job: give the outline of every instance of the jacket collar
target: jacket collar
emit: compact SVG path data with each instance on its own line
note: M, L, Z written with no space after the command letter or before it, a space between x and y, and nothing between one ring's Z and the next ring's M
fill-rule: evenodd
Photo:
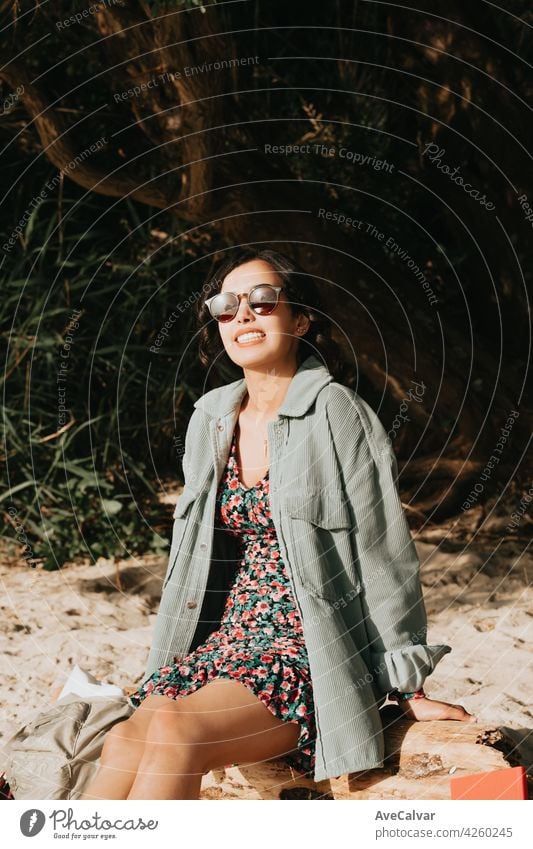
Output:
M311 354L301 364L293 376L284 399L278 410L278 416L299 416L304 415L315 400L319 392L324 386L333 381L333 377L327 368L315 355ZM246 381L244 377L236 381L209 391L199 398L193 405L213 417L221 417L230 413L235 413L239 408L247 390Z

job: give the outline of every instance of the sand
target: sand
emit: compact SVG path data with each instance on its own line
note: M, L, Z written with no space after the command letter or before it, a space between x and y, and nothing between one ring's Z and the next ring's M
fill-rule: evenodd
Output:
M477 532L472 530L476 520L473 515L463 522L453 522L414 536L422 567L421 573L428 618L428 644L445 643L453 647L427 679L424 687L430 697L465 706L485 726L514 728L523 756L530 763L532 717L531 688L532 603L533 556L527 551L526 521L518 538L505 534L506 517L494 517ZM0 755L3 742L27 719L50 703L52 690L62 683L75 663L101 680L128 688L142 683L167 556L150 556L120 561L100 559L95 563L68 564L54 573L28 567L23 560L4 556L0 565L1 625L4 649L2 663L3 686L0 707Z

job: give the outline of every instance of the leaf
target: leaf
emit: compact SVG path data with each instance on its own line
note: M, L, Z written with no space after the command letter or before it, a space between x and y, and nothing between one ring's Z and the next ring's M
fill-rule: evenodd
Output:
M118 513L123 507L123 503L119 501L111 499L102 499L101 503L103 508L106 513L110 515L114 515Z
M0 495L0 502L6 499L11 498L14 493L23 489L27 487L36 485L36 480L27 480L7 490Z

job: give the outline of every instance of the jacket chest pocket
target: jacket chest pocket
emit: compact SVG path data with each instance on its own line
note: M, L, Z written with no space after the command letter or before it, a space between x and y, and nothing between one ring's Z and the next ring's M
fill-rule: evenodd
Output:
M168 565L162 588L163 592L172 575L177 558L179 554L184 535L191 516L194 503L200 492L185 484L177 500L173 514L174 523L173 524L171 546Z
M340 490L330 491L325 490L320 492L290 495L286 497L285 507L288 517L293 558L293 566L301 582L312 594L333 602L339 601L345 588L358 593L361 589L361 582L354 562L351 536L356 527L347 501Z

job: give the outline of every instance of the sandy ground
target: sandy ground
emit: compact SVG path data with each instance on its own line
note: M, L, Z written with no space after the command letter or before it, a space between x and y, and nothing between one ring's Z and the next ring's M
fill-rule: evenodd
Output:
M166 568L166 557L150 556L142 559L117 562L101 559L96 564L68 565L51 574L5 557L0 565L2 653L2 693L0 705L0 756L3 742L27 719L50 703L51 692L76 664L103 681L125 687L137 686L143 679L163 574ZM504 536L505 517L491 519L478 534L454 522L414 537L422 564L422 580L429 622L428 642L452 645L452 652L445 656L425 684L429 696L464 705L485 726L503 725L516 730L516 739L521 741L522 762L530 763L532 716L531 660L533 556L527 553L527 535L523 528L519 539Z

